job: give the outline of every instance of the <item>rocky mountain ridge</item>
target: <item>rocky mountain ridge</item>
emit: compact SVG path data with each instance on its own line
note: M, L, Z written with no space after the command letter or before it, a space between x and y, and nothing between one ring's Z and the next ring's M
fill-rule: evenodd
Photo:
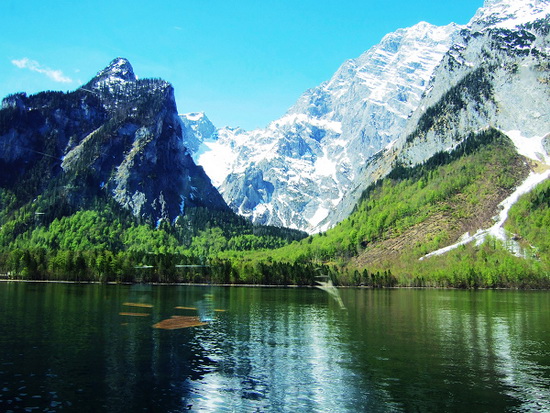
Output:
M108 196L138 217L156 222L164 219L171 222L184 213L187 206L201 206L227 211L227 206L201 167L196 166L183 144L181 124L179 120L172 86L166 81L155 79L137 79L129 62L119 57L85 85L71 93L45 92L30 96L19 94L7 97L2 104L2 127L0 131L0 163L4 171L2 183L9 189L19 186L28 188L27 193L20 193L22 203L44 193L48 188L56 193L52 202L65 202L70 210L78 209L98 196ZM59 200L59 193L63 193L64 200Z
M439 151L453 148L472 132L489 127L499 128L514 139L519 150L544 161L547 155L544 138L549 132L546 105L548 98L548 24L549 4L547 0L518 1L504 0L488 0L465 28L454 25L437 27L424 23L386 35L381 43L357 58L345 62L330 80L304 93L286 115L270 124L267 128L249 132L225 128L209 136L193 155L197 163L203 165L230 206L239 213L259 222L300 228L312 232L322 231L348 216L364 188L390 171L396 163L412 165L421 162Z
M490 128L498 129L512 139L519 153L537 163L550 166L548 147L550 128L547 102L550 96L548 59L550 48L550 3L545 1L534 1L518 9L513 1L492 1L477 13L467 27L461 31L459 37L437 67L419 107L411 117L406 127L395 141L369 161L363 171L363 179L354 191L350 191L342 206L331 219L336 222L345 218L353 208L357 199L366 186L364 182L372 182L390 171L395 164L415 165L423 162L437 152L451 150L473 133ZM520 14L508 14L510 10L521 10Z
M357 58L346 61L330 80L316 88L306 91L286 114L263 129L248 132L238 129L221 128L194 155L195 160L205 168L230 206L239 214L250 217L256 222L300 228L313 232L328 227L330 223L322 224L331 210L336 209L360 175L360 167L374 154L395 139L419 101L433 70L449 47L459 29L457 25L438 27L422 22L410 28L399 30L384 37L381 43Z

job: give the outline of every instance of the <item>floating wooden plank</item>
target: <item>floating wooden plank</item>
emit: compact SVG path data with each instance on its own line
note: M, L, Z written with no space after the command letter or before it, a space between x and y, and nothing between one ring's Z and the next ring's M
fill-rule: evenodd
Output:
M138 307L147 308L153 308L153 306L152 304L138 303L126 302L121 305L128 306Z
M142 313L124 312L120 312L119 315L124 316L142 317L150 316L150 314L146 313Z
M201 322L199 318L195 316L172 316L171 318L163 320L153 325L154 328L170 330L185 328L200 326L206 325L208 323Z
M184 310L192 310L197 311L197 309L198 308L194 307L176 306L175 309ZM214 309L215 312L224 312L227 310L223 309Z

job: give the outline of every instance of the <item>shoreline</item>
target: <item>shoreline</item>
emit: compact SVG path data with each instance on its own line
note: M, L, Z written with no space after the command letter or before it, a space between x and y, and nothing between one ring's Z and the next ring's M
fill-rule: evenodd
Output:
M10 279L0 278L0 283L7 283L11 282L20 283L57 284L101 285L108 285L115 286L119 285L128 286L133 286L137 285L146 286L184 286L207 287L225 287L270 288L279 288L283 289L292 288L319 288L315 285L286 285L264 284L250 284L190 283L157 283L119 282L81 281L59 280L38 280ZM382 287L361 286L343 285L334 287L340 289L382 290L398 290L402 289L413 290L446 290L469 291L487 290L488 291L545 291L549 292L550 288L542 288L538 289L532 288L523 288L515 287L505 288L501 287L497 288L487 288L483 287L475 288L444 287L420 286L404 286Z

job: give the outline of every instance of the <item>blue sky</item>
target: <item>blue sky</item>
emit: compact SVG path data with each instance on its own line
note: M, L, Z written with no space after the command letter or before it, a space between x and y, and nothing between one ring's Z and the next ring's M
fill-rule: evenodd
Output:
M265 126L283 114L305 90L329 79L345 60L356 57L380 41L385 34L424 21L439 25L454 22L465 25L483 4L483 0L378 1L326 0L161 0L155 1L95 0L91 2L70 0L0 0L0 97L16 92L35 93L42 90L73 90L90 79L116 57L128 57L138 76L163 78L174 85L179 113L204 111L216 126L238 126L248 129Z

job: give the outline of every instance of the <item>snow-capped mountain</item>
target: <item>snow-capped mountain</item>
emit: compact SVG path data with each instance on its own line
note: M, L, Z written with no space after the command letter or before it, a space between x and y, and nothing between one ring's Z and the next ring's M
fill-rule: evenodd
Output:
M540 0L519 2L512 0L489 1L479 10L436 69L425 96L392 150L402 152L400 159L410 164L422 162L427 154L454 147L470 133L489 127L501 130L513 140L520 153L537 161L550 164L544 145L550 132L550 109L548 105L550 94L550 0Z
M468 28L474 32L478 32L486 28L514 29L518 26L530 22L546 18L548 14L548 2L545 0L485 0L484 6L477 11L475 15L468 24Z
M434 69L449 48L460 29L457 25L438 27L422 22L410 28L398 30L384 37L379 45L373 47L358 58L346 61L329 81L305 92L283 117L270 123L266 128L248 132L240 129L222 128L193 153L194 159L203 166L228 203L235 211L260 223L292 227L314 232L324 229L333 224L324 220L341 202L360 176L361 168L368 159L395 139L405 126L409 116L416 108Z
M193 153L194 159L203 166L230 206L238 213L250 217L256 222L293 227L313 232L322 231L348 216L364 188L390 171L396 162L411 164L421 162L438 151L451 149L470 133L486 127L496 127L513 136L521 151L544 158L548 120L548 0L487 0L465 28L453 24L440 28L423 22L407 29L401 29L384 37L381 42L356 59L346 61L330 80L304 93L285 115L262 129L252 131L224 128L211 135Z
M368 161L356 188L350 190L341 205L329 218L330 222L337 222L348 216L365 187L390 171L395 164L414 165L426 160L437 152L451 150L471 134L487 128L496 128L508 135L514 142L519 153L539 163L550 165L549 147L550 135L550 109L548 105L550 98L550 1L537 1L493 0L487 1L457 38L436 69L417 110L413 114L397 140Z

